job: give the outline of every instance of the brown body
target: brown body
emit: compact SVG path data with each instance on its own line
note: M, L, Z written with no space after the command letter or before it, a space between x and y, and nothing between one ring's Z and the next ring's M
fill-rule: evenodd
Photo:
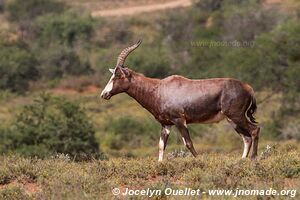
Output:
M256 105L253 90L250 86L235 79L227 78L222 78L195 80L188 79L181 76L174 75L163 79L155 79L146 77L127 68L123 67L123 62L121 67L118 65L113 71L113 76L105 88L102 92L101 97L107 99L116 94L123 92L127 93L152 114L162 125L162 131L159 144L160 148L159 160L162 161L164 151L170 131L171 126L175 125L181 133L184 143L194 156L197 155L187 129L187 124L192 123L216 123L226 118L232 125L237 132L242 136L244 143L244 152L242 157L246 158L253 143L253 149L252 158L256 157L257 151L259 128L256 124L253 115L256 109ZM131 51L136 48L139 44L131 47Z
M125 92L135 99L145 108L154 115L154 116L161 124L168 125L174 125L174 119L179 118L184 118L187 124L192 123L209 123L218 122L225 118L224 114L230 115L230 112L233 106L245 111L249 106L252 96L247 90L245 85L238 80L227 78L206 79L200 80L191 80L181 76L173 75L161 80L147 78L140 74L130 72L134 74L131 80L132 86ZM239 106L239 99L246 99L246 102L240 102Z

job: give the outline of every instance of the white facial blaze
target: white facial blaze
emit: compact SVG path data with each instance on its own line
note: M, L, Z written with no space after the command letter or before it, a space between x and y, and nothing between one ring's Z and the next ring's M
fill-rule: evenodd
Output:
M108 82L106 86L103 90L101 94L101 96L106 93L109 93L113 88L113 79L115 75L113 74Z

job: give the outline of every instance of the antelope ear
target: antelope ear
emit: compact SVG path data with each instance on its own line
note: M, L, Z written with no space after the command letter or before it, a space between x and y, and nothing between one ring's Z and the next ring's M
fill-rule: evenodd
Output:
M126 67L122 68L121 69L121 70L126 77L130 77L131 74L130 73L128 70L128 68L124 68Z
M116 75L120 75L124 74L122 70L122 68L117 66L113 71L114 74Z
M114 73L115 69L111 69L110 67L109 71L112 73Z

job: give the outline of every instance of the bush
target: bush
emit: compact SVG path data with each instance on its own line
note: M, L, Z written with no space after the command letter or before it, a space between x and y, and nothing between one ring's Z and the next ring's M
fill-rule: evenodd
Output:
M132 55L128 57L128 66L133 69L144 74L146 76L158 78L162 78L170 74L171 69L170 66L169 60L165 51L166 50L159 46L157 47L152 46L150 47L146 45L135 51Z
M264 34L256 38L255 43L255 47L252 49L245 49L237 51L232 51L231 55L229 54L225 61L227 66L234 66L238 67L237 70L231 70L238 72L242 78L242 80L250 82L258 89L263 89L270 88L277 92L281 91L284 95L282 106L282 112L290 115L294 113L299 113L300 109L298 102L300 97L299 94L300 91L299 86L299 79L297 75L300 73L300 51L299 38L298 36L300 32L299 20L289 20L283 25L278 26L275 30L270 33Z
M177 54L174 56L170 56L172 63L181 63L185 60L186 48L189 44L192 39L194 29L195 29L196 20L190 20L196 18L193 16L196 12L192 9L186 11L179 11L175 12L171 11L165 16L163 20L159 19L158 23L161 30L161 35L163 35L165 39L164 40L164 45L172 51L172 55ZM157 43L161 43L161 41L157 41Z
M93 32L93 21L91 17L86 15L80 15L74 12L65 12L61 14L53 14L45 15L37 19L33 26L34 26L35 33L41 46L48 46L54 43L65 44L63 45L73 46L76 42L87 41L91 36Z
M71 102L62 98L55 98L45 94L44 94L35 100L33 104L25 106L19 115L18 115L11 131L11 144L7 146L13 151L25 156L31 156L46 157L54 154L61 153L68 154L72 157L77 160L88 158L94 156L99 156L98 144L94 136L95 132L94 128L89 119L77 103Z
M13 143L12 142L13 138L11 138L11 132L8 128L4 127L0 127L0 152L3 153L8 153L9 149L11 149L13 147Z
M263 134L262 136L263 138L271 140L272 139L278 139L281 133L281 131L280 133L281 125L279 121L275 119L273 120L275 121L271 121L266 123L262 125L263 129L261 130L263 130Z
M93 20L88 16L80 16L72 12L65 12L65 13L58 15L51 14L40 17L33 23L32 27L33 35L32 46L40 65L38 68L42 77L49 79L60 78L66 75L79 75L88 74L93 71L88 60L89 59L82 60L79 55L83 52L80 50L84 48L84 43L91 37L93 30Z
M287 123L285 127L283 127L281 131L282 131L282 138L287 139L295 139L299 141L300 141L300 125L299 121L300 123L299 117L293 120L289 120Z
M122 44L127 44L133 37L133 33L130 29L130 24L128 21L120 20L116 20L111 23L105 22L107 23L103 26L101 26L106 28L104 29L109 29L109 31L105 31L105 30L102 32L106 33L103 38L104 38L104 41L102 43L103 46L107 46L111 44L121 43Z
M7 9L10 20L19 22L24 21L29 21L37 17L38 16L43 15L47 13L58 13L63 11L64 9L64 4L51 0L25 0L27 1L21 0L14 0L9 3L8 2Z
M36 68L37 62L33 55L24 44L10 44L0 43L0 89L6 89L10 90L14 92L23 92L28 89L28 84L30 80L34 80L38 77L38 73Z
M92 69L88 61L82 61L77 54L73 49L62 45L53 44L43 51L37 52L37 58L40 64L39 63L38 69L42 77L49 79L60 78L66 75L80 75L92 73Z
M274 8L266 9L261 7L257 4L252 5L246 5L243 7L239 6L234 6L233 8L229 8L224 11L224 15L223 26L224 31L222 33L222 37L224 40L235 41L233 40L244 41L250 41L254 40L257 35L267 32L273 29L275 25L277 25L279 20L278 11Z
M106 126L105 131L108 134L105 138L105 145L114 150L119 150L125 147L135 148L152 145L157 143L157 136L159 132L160 128L155 122L149 121L143 122L132 117L128 116L124 116L109 122Z
M213 11L217 10L221 8L222 2L224 0L197 0L199 1L195 1L195 7L201 10L202 11Z
M5 3L4 0L0 0L0 12L1 14L4 10Z

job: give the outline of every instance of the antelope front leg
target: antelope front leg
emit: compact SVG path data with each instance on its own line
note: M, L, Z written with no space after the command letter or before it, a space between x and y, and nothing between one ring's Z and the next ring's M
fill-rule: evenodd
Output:
M159 157L158 161L162 161L163 160L163 156L165 148L166 148L167 142L170 132L171 126L163 126L161 132L161 134L159 144Z

